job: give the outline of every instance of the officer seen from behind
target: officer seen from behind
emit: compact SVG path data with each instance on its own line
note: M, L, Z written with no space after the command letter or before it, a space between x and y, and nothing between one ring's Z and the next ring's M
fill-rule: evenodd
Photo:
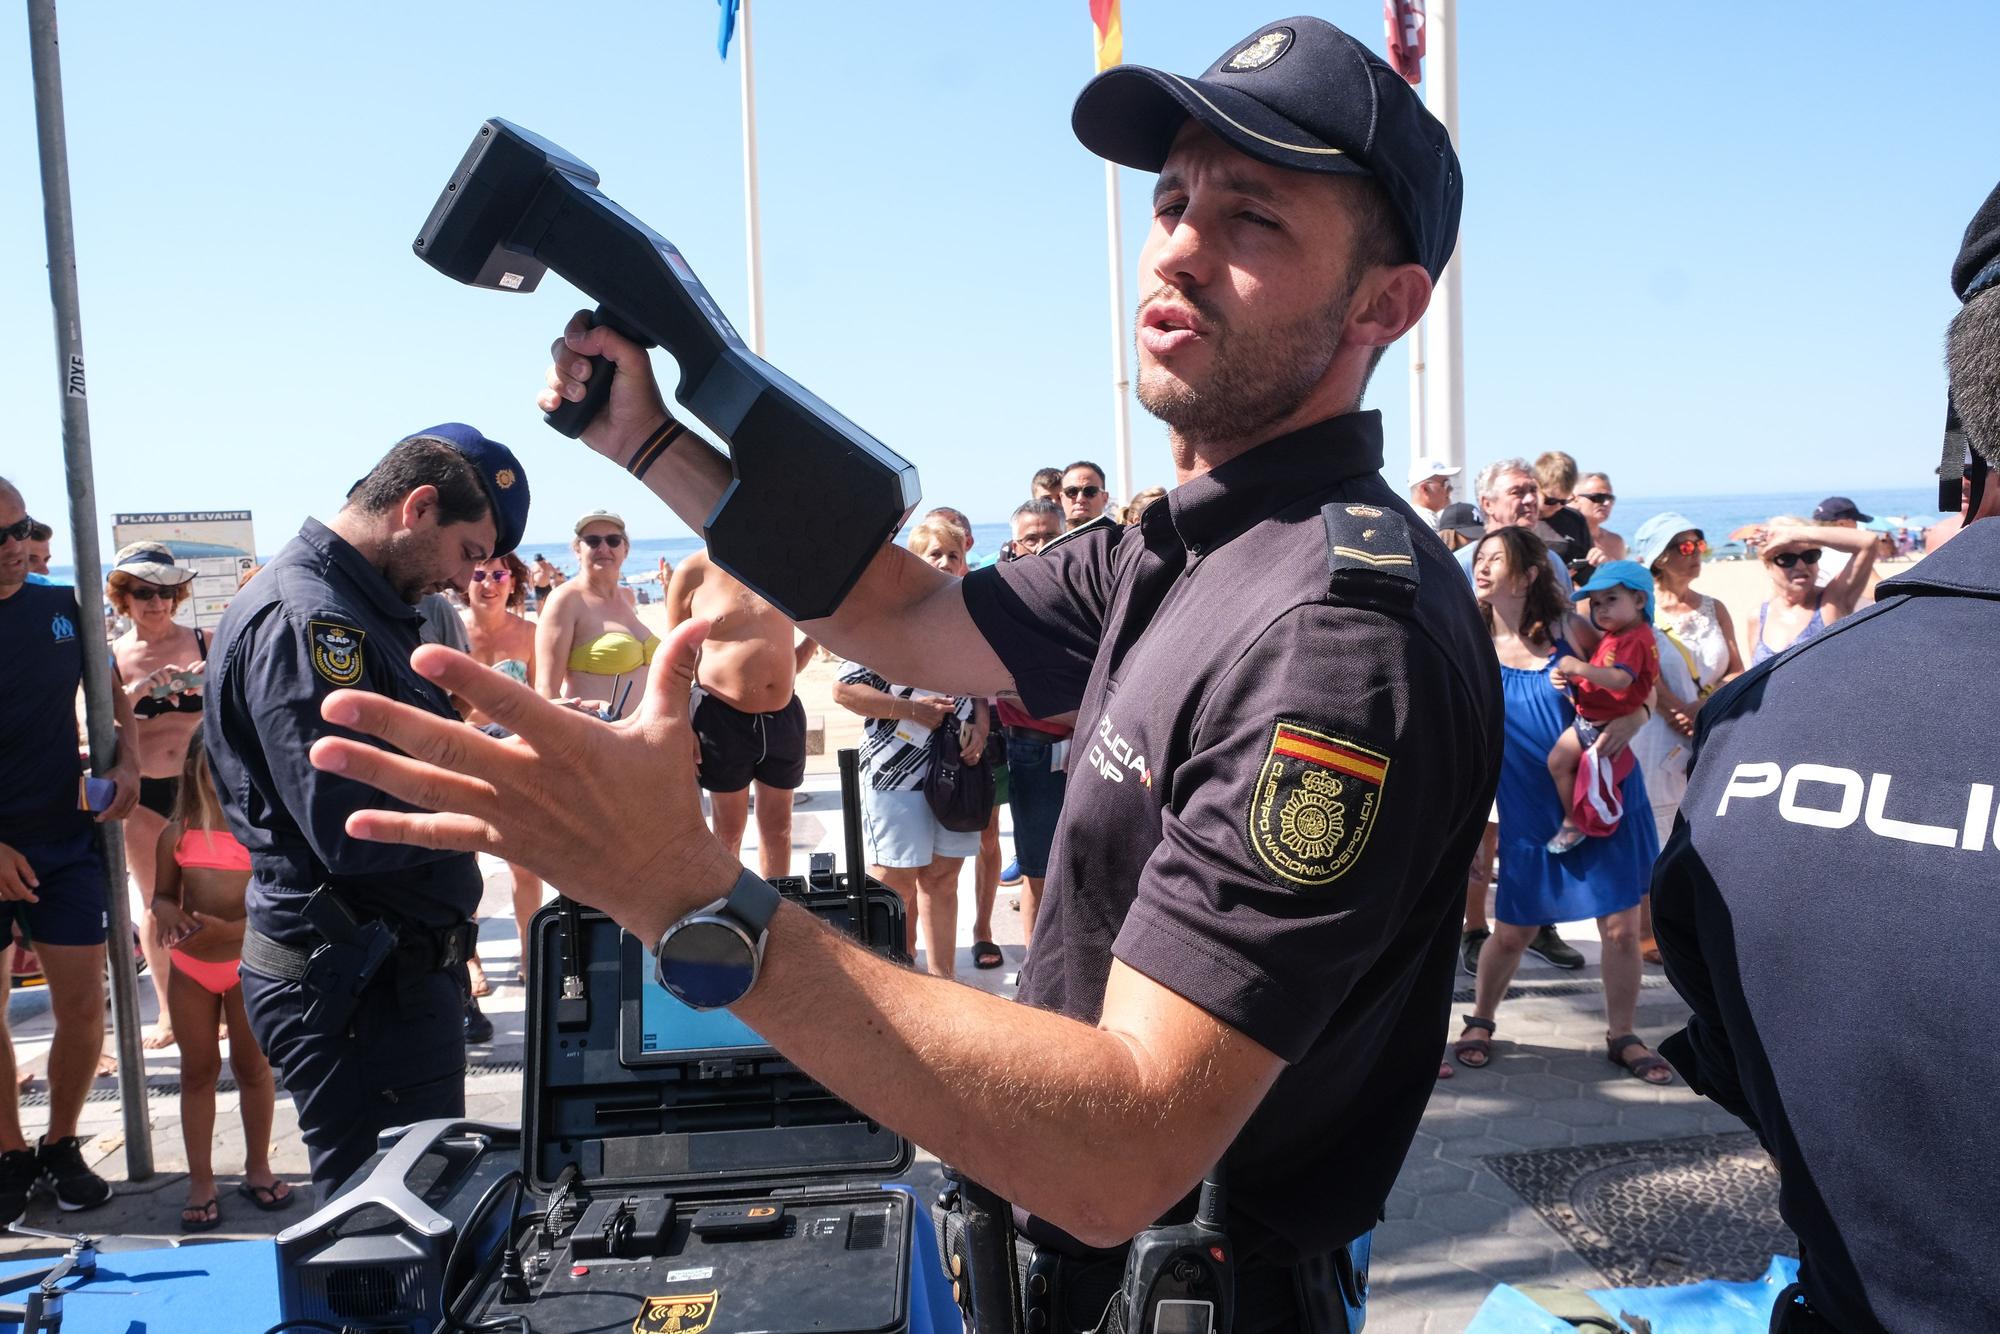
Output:
M1995 1197L1992 1087L1975 1075L1991 1051L1996 971L1990 935L2000 876L1992 690L2000 632L2000 392L2000 187L1969 226L1951 281L1963 304L1946 338L1950 391L1971 457L1955 449L1947 468L1965 467L1964 530L1908 572L1880 584L1877 604L1741 677L1703 706L1695 763L1677 823L1651 884L1655 929L1670 977L1693 1011L1686 1029L1659 1046L1689 1083L1756 1129L1781 1171L1781 1213L1800 1241L1800 1283L1781 1296L1773 1330L1854 1332L2000 1330L2000 1204Z
M209 654L209 700L203 735L232 829L252 856L242 974L246 1007L256 1035L292 1096L322 1199L371 1154L378 1130L431 1117L462 1115L465 1062L461 989L482 882L474 857L357 841L343 830L350 812L384 803L383 793L306 763L312 741L341 731L321 720L320 701L337 688L367 690L457 722L447 694L409 669L424 624L415 606L430 592L467 582L474 563L510 552L520 539L530 504L527 479L510 450L462 424L448 423L401 440L354 488L330 524L311 520L235 598L216 633Z
M1466 582L1441 545L1383 478L1380 416L1358 406L1379 354L1417 321L1455 244L1462 186L1449 137L1399 75L1344 32L1303 16L1258 27L1196 78L1120 65L1087 86L1071 119L1087 149L1157 175L1152 229L1139 261L1140 401L1167 424L1178 486L1135 526L1095 525L958 581L886 546L835 614L805 631L886 678L956 695L1014 695L1034 717L1078 714L1045 892L1018 1003L909 971L829 931L742 869L702 825L685 712L700 621L668 637L639 714L612 728L491 680L461 655L427 646L418 666L518 734L502 742L357 692L329 697L327 716L385 739L420 765L347 740L321 740L313 756L440 814L361 813L347 827L359 837L467 848L497 845L652 944L666 986L716 975L675 943L720 916L746 940L723 1004L829 1089L1034 1215L1028 1233L1066 1265L1186 1209L1189 1192L1226 1152L1239 1334L1346 1329L1349 1243L1372 1229L1431 1093L1469 864L1494 790L1501 743L1498 670ZM644 351L578 319L557 349L544 406L581 396L588 353L606 352L618 370L586 441L698 523L731 477L728 463L693 435L673 436ZM993 276L1032 283L1032 255L993 253ZM986 337L976 301L954 312L969 349ZM1099 1310L1061 1310L1049 1329L1094 1327Z

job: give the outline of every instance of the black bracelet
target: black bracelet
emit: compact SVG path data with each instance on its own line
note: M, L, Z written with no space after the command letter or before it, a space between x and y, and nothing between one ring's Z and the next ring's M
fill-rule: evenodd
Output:
M686 429L680 423L669 417L639 448L627 466L627 471L633 476L640 479Z

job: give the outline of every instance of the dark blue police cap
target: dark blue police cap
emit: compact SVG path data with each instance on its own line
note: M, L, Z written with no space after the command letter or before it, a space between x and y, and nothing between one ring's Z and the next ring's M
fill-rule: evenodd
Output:
M526 473L509 447L489 439L469 425L454 422L441 424L415 433L406 439L431 438L451 446L475 466L491 504L496 533L493 557L511 553L522 539L529 511L530 494Z
M2000 186L1996 186L1983 203L1965 232L1961 247L1952 269L1952 289L1962 303L2000 281Z
M1462 174L1448 135L1405 80L1364 45L1322 19L1306 16L1266 24L1229 49L1198 80L1141 66L1119 65L1096 76L1081 92L1072 114L1072 128L1086 148L1116 163L1147 171L1159 171L1181 126L1191 116L1247 156L1287 169L1372 177L1410 233L1417 262L1438 277L1454 250L1462 203Z

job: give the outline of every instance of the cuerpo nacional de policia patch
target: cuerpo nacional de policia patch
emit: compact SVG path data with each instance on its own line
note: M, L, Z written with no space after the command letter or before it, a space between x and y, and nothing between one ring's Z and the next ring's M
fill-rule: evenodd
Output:
M1281 720L1273 726L1271 743L1252 795L1248 819L1249 844L1263 863L1281 881L1303 888L1324 886L1338 880L1360 859L1381 804L1391 759L1373 750Z
M363 670L363 646L365 631L330 621L314 620L308 624L312 665L323 679L336 686L349 688L360 681Z

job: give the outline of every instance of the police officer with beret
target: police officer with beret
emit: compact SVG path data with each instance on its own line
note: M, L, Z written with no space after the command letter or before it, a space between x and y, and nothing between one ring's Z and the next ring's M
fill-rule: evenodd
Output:
M1435 537L1383 477L1380 419L1358 405L1379 354L1417 321L1455 244L1462 188L1453 146L1407 84L1360 43L1316 18L1260 26L1195 79L1135 66L1106 71L1082 92L1072 123L1092 152L1157 174L1154 225L1140 262L1140 400L1169 426L1178 486L1134 528L1094 527L959 581L886 547L836 614L806 632L888 677L956 694L1011 694L1036 717L1078 713L1069 784L1019 1004L902 969L821 928L724 853L700 822L685 714L700 621L670 636L639 716L615 729L482 679L463 657L427 647L417 665L520 735L499 743L364 695L335 694L327 716L387 740L419 764L349 741L319 741L313 757L442 814L365 813L348 821L353 836L464 849L499 845L656 946L660 980L675 990L692 977L680 943L702 923L730 922L756 945L722 1003L830 1088L1014 1202L1039 1244L1083 1259L1188 1206L1189 1192L1226 1153L1239 1331L1346 1329L1348 1245L1374 1226L1430 1093L1447 1010L1464 877L1493 795L1501 747L1498 671L1465 581ZM544 408L582 394L588 355L605 352L618 366L609 403L586 439L699 524L730 477L727 462L672 424L639 349L578 319L557 346Z
M424 624L416 606L431 591L466 582L474 563L514 549L530 506L526 475L509 449L463 424L447 423L405 438L356 484L330 524L311 519L230 605L209 650L210 698L203 735L232 830L252 855L242 979L251 1026L294 1099L316 1186L323 1198L372 1153L378 1130L424 1118L462 1115L465 1057L462 1021L464 961L471 953L482 881L475 857L359 841L342 828L351 811L384 803L382 792L306 763L314 739L339 733L319 716L323 698L337 689L366 690L457 723L447 694L409 669Z
M1781 1172L1780 1211L1800 1241L1800 1282L1780 1297L1773 1330L1934 1331L2000 1328L2000 1208L1994 1196L1991 1087L1977 1076L1992 1049L1993 915L2000 878L1999 776L1987 738L2000 620L2000 386L2000 188L1995 188L1969 227L1951 279L1962 306L1946 338L1951 395L1964 435L1947 439L1951 496L1963 466L1965 529L1907 573L1881 583L1876 604L1741 677L1703 706L1689 786L1651 887L1655 928L1670 978L1693 1010L1685 1030L1659 1046L1689 1083L1756 1129Z

